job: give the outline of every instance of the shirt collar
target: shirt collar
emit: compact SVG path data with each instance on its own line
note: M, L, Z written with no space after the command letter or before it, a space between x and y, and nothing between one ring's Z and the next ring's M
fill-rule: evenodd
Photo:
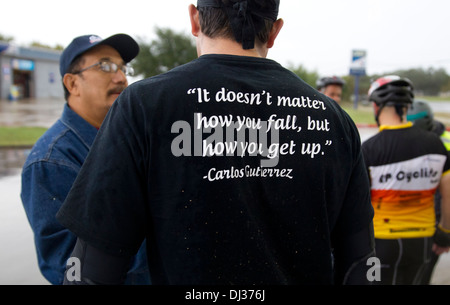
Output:
M413 123L411 122L407 122L407 123L399 125L381 125L379 128L379 130L380 132L384 130L395 130L400 129L409 128L413 126Z
M86 121L68 106L66 102L60 121L64 124L76 134L88 147L92 147L91 146L97 134L98 130L93 126Z

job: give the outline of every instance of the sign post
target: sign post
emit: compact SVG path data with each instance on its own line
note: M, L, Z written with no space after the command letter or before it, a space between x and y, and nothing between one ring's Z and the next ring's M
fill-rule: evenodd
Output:
M355 78L354 104L354 109L357 109L358 105L359 95L359 78L366 75L366 64L367 52L364 50L353 50L352 53L352 61L350 67L350 75L354 76Z

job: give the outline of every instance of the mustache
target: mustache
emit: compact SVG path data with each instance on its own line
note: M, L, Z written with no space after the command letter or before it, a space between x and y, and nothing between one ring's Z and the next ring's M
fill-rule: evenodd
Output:
M107 93L108 95L119 94L123 91L125 90L126 86L119 86L117 87L116 87L107 91Z

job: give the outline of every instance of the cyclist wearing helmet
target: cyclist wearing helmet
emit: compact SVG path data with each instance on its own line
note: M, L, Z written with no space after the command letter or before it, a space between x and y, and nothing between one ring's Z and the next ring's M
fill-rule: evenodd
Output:
M441 122L434 119L434 115L432 110L427 101L415 100L412 105L409 109L407 115L407 120L412 121L414 125L433 132L437 134L441 139L449 152L450 150L450 132L447 131L445 125Z
M318 90L322 93L333 99L339 104L341 103L342 93L343 86L345 85L345 81L342 79L336 76L331 76L333 77L324 77L319 79L316 84L317 86L317 90Z
M429 104L425 101L419 100L415 100L412 105L408 110L407 115L407 120L413 122L414 126L417 126L425 130L432 131L440 137L446 148L450 153L450 132L446 131L446 128L444 124L434 119L434 115L432 110ZM423 278L423 284L429 284L436 264L438 260L439 256L433 252L431 256L430 262L425 273L426 274ZM435 206L436 218L440 220L440 214L441 196L438 190L435 195Z
M437 135L413 125L406 119L408 107L414 102L413 84L407 79L392 75L379 78L370 87L369 98L373 105L376 120L379 126L379 133L363 143L362 148L371 184L372 205L375 211L374 222L376 253L381 263L381 284L422 284L425 271L433 250L437 255L449 251L450 241L450 162L446 149ZM434 207L434 196L438 187L442 195L442 215L437 227Z

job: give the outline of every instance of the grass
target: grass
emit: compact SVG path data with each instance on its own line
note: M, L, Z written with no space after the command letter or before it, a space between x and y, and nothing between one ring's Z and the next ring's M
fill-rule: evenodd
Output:
M376 124L372 107L367 105L358 105L357 109L354 109L354 108L353 104L348 103L342 103L342 108L346 111L356 124L364 124L371 125Z
M12 147L31 146L35 143L40 136L42 136L47 129L42 127L0 127L0 147Z

